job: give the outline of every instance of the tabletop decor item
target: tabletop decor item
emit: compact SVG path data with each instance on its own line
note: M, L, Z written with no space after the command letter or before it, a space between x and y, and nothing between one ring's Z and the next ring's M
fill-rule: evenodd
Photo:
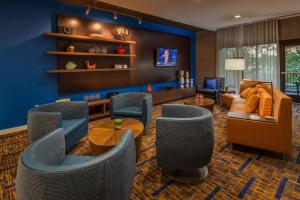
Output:
M123 40L125 41L130 40L131 36L131 34L132 34L130 30L122 27L118 27L115 32L115 38L119 40Z
M75 52L75 45L71 43L67 45L66 50L68 52Z
M96 69L96 63L92 63L92 62L88 60L88 61L85 62L86 64L87 69L92 70Z
M105 46L101 46L100 49L100 53L106 54L108 51L106 47Z
M125 53L125 49L121 43L120 45L117 49L117 53L120 54L124 54Z
M58 31L59 33L70 34L75 34L75 32L74 28L73 28L70 26L58 26Z
M193 88L194 86L194 79L191 78L190 81L190 87Z
M88 37L95 38L102 38L105 36L102 34L93 33L88 35L90 36Z
M67 62L67 64L65 66L66 69L69 70L74 70L77 66L75 62L71 61Z
M152 89L151 84L148 84L147 87L147 93L151 93L152 91Z
M115 122L115 128L116 130L120 130L121 129L123 120L120 118L118 118L114 120Z
M96 53L96 49L94 48L89 48L88 51L90 53Z
M189 88L189 71L186 71L186 88Z
M179 74L180 88L183 89L184 87L184 72L182 69L180 72L179 70Z

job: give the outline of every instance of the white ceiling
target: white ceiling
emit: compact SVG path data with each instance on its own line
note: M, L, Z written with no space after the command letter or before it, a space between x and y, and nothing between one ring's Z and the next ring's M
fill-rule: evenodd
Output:
M275 17L288 15L298 13L300 13L300 0L100 0L100 1L133 10L152 15L171 20L194 26L211 30L215 30L219 28L266 19ZM242 15L242 18L238 19L234 19L234 15Z

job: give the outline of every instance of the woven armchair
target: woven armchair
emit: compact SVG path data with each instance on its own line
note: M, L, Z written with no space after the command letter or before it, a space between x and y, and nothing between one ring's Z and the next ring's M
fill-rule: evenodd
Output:
M156 140L157 160L158 166L172 173L178 180L195 181L203 179L207 174L207 165L210 163L214 146L214 135L212 115L211 112L206 109L198 107L179 104L164 104L162 107L162 116L157 119L156 124L156 132L157 136Z
M126 117L135 118L139 120L143 123L145 128L147 128L150 121L152 117L153 107L152 96L151 94L143 93L137 93L131 92L133 93L124 93L116 95L111 97L111 102L110 106L111 112L111 118L113 119L118 118L122 118Z
M97 157L85 156L65 155L64 134L62 129L58 129L28 146L21 155L18 163L16 183L16 200L39 200L43 199L54 200L69 200L73 199L80 200L92 200L96 199L111 200L118 200L129 199L133 184L136 164L135 144L132 132L130 130L124 135L119 144L109 151Z
M66 148L67 150L71 148L76 142L88 132L88 106L87 102L58 102L37 106L29 110L28 114L27 123L28 127L27 129L28 139L28 143L30 144L40 138L59 128L63 128L65 136Z

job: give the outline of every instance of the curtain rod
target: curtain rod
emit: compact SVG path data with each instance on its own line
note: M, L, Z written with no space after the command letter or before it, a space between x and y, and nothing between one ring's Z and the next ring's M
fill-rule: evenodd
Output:
M256 23L263 22L270 20L279 19L279 20L284 19L295 17L300 16L300 13L296 13L292 14L286 15L270 18L262 20L255 21L243 23L241 24L234 25L218 28L217 27L216 31L228 28L231 28L245 25L250 24Z

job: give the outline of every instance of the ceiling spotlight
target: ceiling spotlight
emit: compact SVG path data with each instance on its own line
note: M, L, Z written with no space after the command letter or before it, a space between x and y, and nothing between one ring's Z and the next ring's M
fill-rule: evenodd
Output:
M88 16L89 15L91 10L90 6L88 6L85 12L85 15Z
M243 16L239 15L235 15L234 18L237 19L241 18Z
M117 12L113 12L113 19L115 20L119 19L118 18Z
M142 24L142 18L138 17L137 19L139 24Z

